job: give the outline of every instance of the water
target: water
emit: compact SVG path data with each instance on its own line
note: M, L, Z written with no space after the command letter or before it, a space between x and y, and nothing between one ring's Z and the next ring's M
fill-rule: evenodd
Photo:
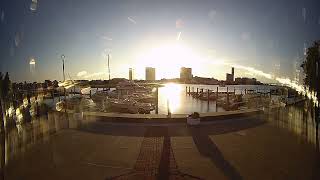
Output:
M186 87L190 87L190 91L196 92L197 87L200 93L200 89L204 89L204 91L208 89L216 92L218 85L213 85L183 84L165 84L164 87L159 88L159 114L168 114L168 103L171 113L178 114L188 114L194 112L199 112L203 113L208 112L221 112L225 110L220 107L216 108L216 101L209 101L209 102L196 99L186 94ZM273 86L261 85L229 85L225 87L219 87L219 92L227 92L227 87L229 92L234 92L234 90L236 94L244 94L246 90L252 90L262 92L268 92L272 89L277 88Z

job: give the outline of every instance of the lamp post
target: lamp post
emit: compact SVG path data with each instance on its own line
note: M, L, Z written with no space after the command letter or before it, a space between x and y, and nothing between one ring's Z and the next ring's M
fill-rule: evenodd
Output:
M110 55L108 53L108 70L109 82L110 80L110 61L109 58L110 60Z
M62 54L61 56L62 62L63 67L62 65L63 70L62 68L63 72L63 82L65 82L65 55ZM63 85L64 92L65 106L65 113L67 109L66 94L66 90L64 86Z
M65 60L65 55L61 55L62 62L63 64L63 68L62 66L63 70L63 83L65 80L65 64L64 66Z

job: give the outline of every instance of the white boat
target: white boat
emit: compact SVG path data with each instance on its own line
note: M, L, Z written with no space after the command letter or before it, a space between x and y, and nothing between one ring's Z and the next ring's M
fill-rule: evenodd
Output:
M99 91L97 92L91 96L91 99L95 102L102 102L106 100L107 98L108 100L109 93L104 91Z
M125 111L131 113L150 113L150 111L154 110L154 107L149 103L140 103L134 100L130 99L109 99L108 101L110 105L111 108L113 109Z
M124 95L123 97L125 98L132 99L139 102L150 103L154 103L155 99L155 97L150 94L140 93L135 93L128 95Z
M130 94L130 92L138 92L142 93L144 92L148 92L148 93L152 91L152 89L142 86L141 86L137 84L132 81L122 81L124 82L119 82L116 87L116 89L121 91L125 91Z
M91 102L90 101L90 100L83 98L85 97L78 96L76 96L71 98L66 101L64 99L56 103L56 109L57 111L61 111L65 109L66 108L70 110L74 110L80 107L84 108L89 106Z

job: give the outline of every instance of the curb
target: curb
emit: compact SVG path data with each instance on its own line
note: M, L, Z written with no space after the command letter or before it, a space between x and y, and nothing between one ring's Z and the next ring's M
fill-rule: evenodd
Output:
M153 115L145 114L127 114L109 113L83 112L83 118L86 119L90 119L94 118L95 120L107 122L126 123L177 123L186 122L187 114L172 114L170 118L167 117L167 115L159 115L151 114ZM216 121L243 117L254 116L263 113L263 110L257 109L250 109L252 110L238 111L231 111L211 113L200 113L200 117L202 122L212 121Z

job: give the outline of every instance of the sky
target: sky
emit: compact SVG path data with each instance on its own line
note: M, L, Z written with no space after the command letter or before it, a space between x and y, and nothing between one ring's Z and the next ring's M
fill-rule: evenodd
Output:
M276 0L261 1L249 0L209 0L163 0L159 1L147 0L4 0L0 1L0 71L4 72L8 71L13 81L42 81L46 79L56 80L62 80L62 54L65 58L65 65L66 77L72 79L108 79L107 62L107 54L110 55L111 78L119 77L128 78L129 67L134 69L136 79L144 79L146 66L156 67L157 79L179 77L179 68L183 66L192 68L194 76L211 77L219 79L225 79L225 73L231 72L231 66L235 66L235 77L254 77L264 82L272 82L274 78L270 79L268 75L293 79L303 77L297 71L304 57L305 49L312 45L313 41L320 40L320 1L315 0L311 1L295 0L286 1Z

